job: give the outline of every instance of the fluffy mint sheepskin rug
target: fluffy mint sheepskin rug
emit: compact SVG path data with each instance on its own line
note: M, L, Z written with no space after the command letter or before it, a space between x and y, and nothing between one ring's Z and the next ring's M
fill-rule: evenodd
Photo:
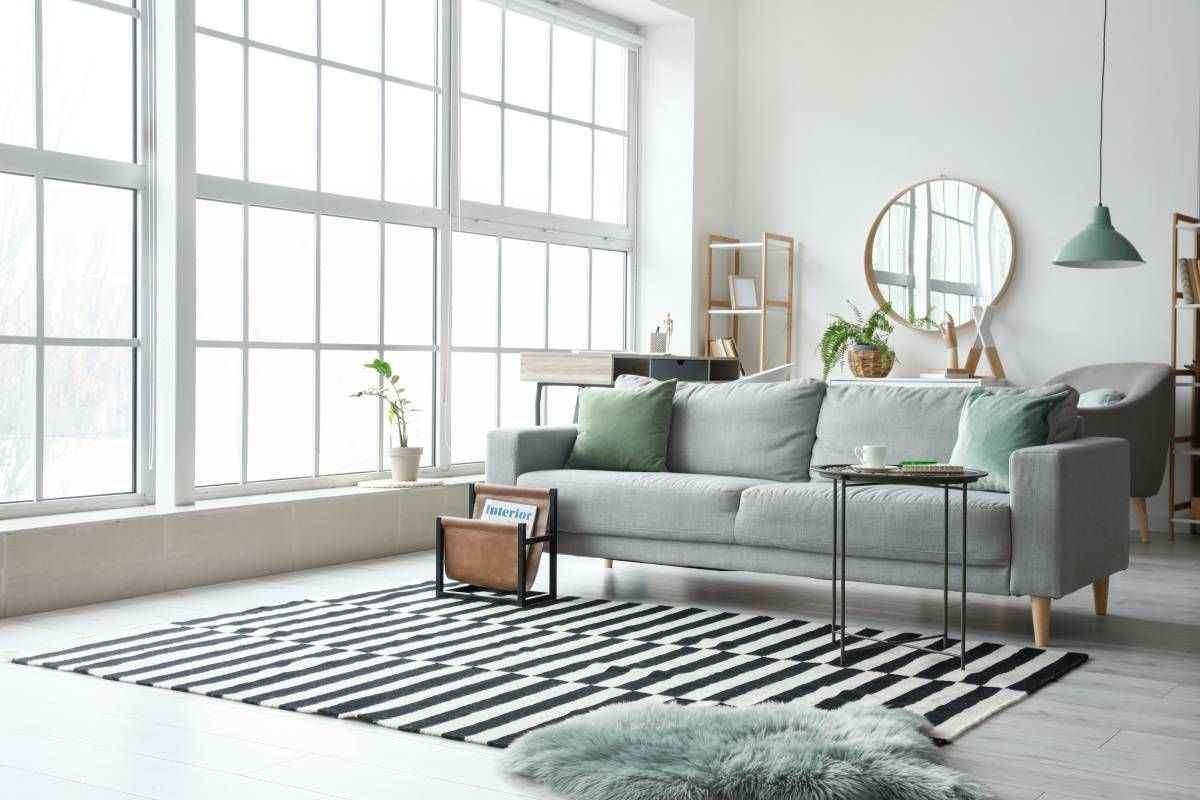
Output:
M637 703L613 706L534 731L517 740L503 755L508 770L528 777L573 800L984 800L995 797L988 789L937 761L936 746L922 731L927 722L915 713L856 702L830 712L796 704L764 704L747 708L686 706Z

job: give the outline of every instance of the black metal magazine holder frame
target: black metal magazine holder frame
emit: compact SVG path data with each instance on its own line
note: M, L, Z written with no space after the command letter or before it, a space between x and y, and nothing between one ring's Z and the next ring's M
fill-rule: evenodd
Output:
M530 537L527 523L517 523L516 528L514 555L516 559L517 591L504 590L468 585L463 589L445 589L445 533L442 515L436 518L436 558L435 596L439 598L454 598L517 606L522 608L557 600L557 489L551 488L549 492L549 509L545 535ZM549 586L547 592L538 592L526 588L529 547L539 543L544 544L543 554L549 557ZM473 518L476 496L475 483L469 484L468 518Z

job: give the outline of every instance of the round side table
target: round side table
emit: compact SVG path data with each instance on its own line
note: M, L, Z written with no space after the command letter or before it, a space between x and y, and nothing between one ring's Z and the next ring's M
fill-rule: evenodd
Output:
M986 476L987 472L971 469L943 473L921 472L903 472L898 469L872 471L843 464L815 466L812 471L833 482L832 591L831 635L833 643L839 645L839 666L845 666L846 639L869 640L878 643L859 650L901 646L937 655L954 657L949 649L949 574L950 494L952 488L961 490L962 504L959 661L961 669L966 670L966 623L967 541L968 517L967 494L968 486ZM870 636L846 633L846 528L848 488L873 485L915 485L943 488L943 632L939 635L922 636L902 642L885 640ZM925 640L940 638L942 650L913 644Z

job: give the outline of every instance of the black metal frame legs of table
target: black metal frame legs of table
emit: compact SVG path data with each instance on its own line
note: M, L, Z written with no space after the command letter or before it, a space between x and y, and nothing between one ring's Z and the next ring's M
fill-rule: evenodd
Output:
M950 503L950 489L956 486L961 489L962 505L959 654L960 669L966 670L966 607L967 563L966 565L968 515L966 482L925 483L943 488L943 629L941 634L917 637L901 641L892 641L859 634L847 634L846 629L846 560L847 496L849 487L866 487L893 483L888 481L857 481L838 476L831 476L833 483L832 589L831 642L839 646L839 666L845 666L846 639L869 640L876 643L860 649L872 649L879 647L901 646L941 656L954 657L949 648ZM941 650L917 645L913 642L937 638L941 640Z

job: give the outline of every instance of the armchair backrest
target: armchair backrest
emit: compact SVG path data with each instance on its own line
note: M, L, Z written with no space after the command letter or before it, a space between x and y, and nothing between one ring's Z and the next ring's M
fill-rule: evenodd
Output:
M1053 380L1071 384L1081 392L1110 387L1126 395L1124 399L1112 405L1078 409L1083 422L1085 435L1119 437L1129 441L1131 457L1131 497L1146 497L1155 495L1160 488L1165 470L1174 413L1175 396L1173 369L1164 363L1131 362L1090 365L1067 371Z

